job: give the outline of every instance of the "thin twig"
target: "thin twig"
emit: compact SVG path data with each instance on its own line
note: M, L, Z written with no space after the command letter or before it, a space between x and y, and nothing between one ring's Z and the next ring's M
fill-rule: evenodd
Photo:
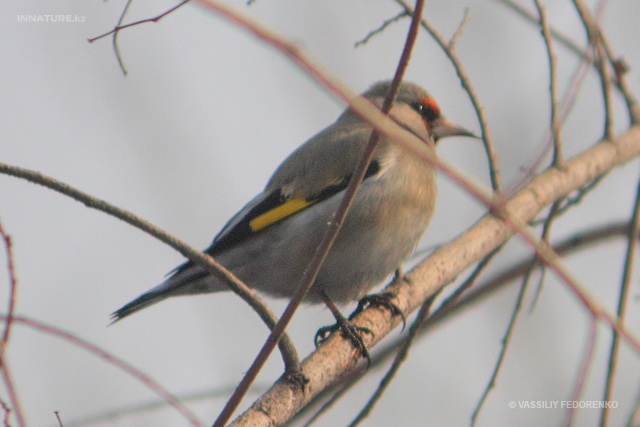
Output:
M13 250L11 237L8 234L4 229L2 224L0 221L0 235L3 241L5 249L7 261L7 270L9 277L9 295L7 313L7 322L6 322L0 343L0 369L2 369L7 346L9 341L11 327L15 310L17 291L17 280L15 272L15 267Z
M331 223L308 264L305 275L259 353L214 423L214 427L222 427L227 423L258 374L282 334L305 296L315 281L318 273L339 233L350 206L372 160L379 138L380 134L374 130L345 191L344 195ZM405 71L408 65L411 53L417 37L419 23L424 0L417 0L416 7L402 53L390 88L383 103L382 112L385 116L391 107Z
M15 265L11 238L6 232L0 222L0 232L5 248L7 260L7 269L9 277L9 296L7 318L0 343L0 368L3 378L18 424L22 427L27 425L9 368L6 358L6 351L9 341L11 329L14 319L15 308L17 292L17 280L15 272Z
M634 263L637 250L637 241L636 237L640 229L640 179L637 184L636 197L635 203L633 209L628 238L623 275L621 281L617 309L617 320L619 324L624 324L627 312L627 307L629 296L630 286L633 274ZM620 339L617 331L613 331L608 363L605 387L602 400L606 402L610 401L612 398L617 366L619 355ZM604 405L601 415L600 426L606 426L608 423L609 410L608 405Z
M233 292L237 294L254 309L266 325L270 328L276 323L276 318L265 303L249 288L210 256L188 245L174 236L145 220L126 210L83 192L67 184L47 176L41 173L18 167L0 163L0 173L23 179L46 187L69 197L91 208L101 211L119 219L141 230L174 248L195 263L203 268L209 273L223 280ZM285 366L294 369L298 366L299 362L295 348L287 335L279 343Z
M590 69L589 65L594 65L593 55L589 54L589 43L583 50L573 43L564 38L551 29L551 33L554 39L568 47L581 59L568 85L559 109L559 125L562 126L572 110L578 98L582 86ZM535 160L526 169L525 173L513 184L505 191L506 197L508 197L521 189L541 167L547 155L554 143L553 134L551 130L544 138L545 140L538 155L534 156ZM531 23L537 24L538 22L534 15L517 4L510 0L497 0L511 9ZM601 0L596 12L596 23L602 19L606 3Z
M117 367L140 381L151 390L160 396L168 402L186 418L193 426L201 426L203 425L191 411L187 408L167 390L153 379L128 363L107 351L90 342L71 333L37 320L23 316L16 316L13 320L17 323L62 339L66 342L74 345L83 349L105 361ZM7 316L0 315L0 321L7 321Z
M465 8L464 14L463 18L447 44L450 49L455 49L457 43L461 36L469 21L470 15L470 8Z
M566 120L575 105L589 70L589 65L587 61L583 59L578 65L568 85L560 106L559 123L561 127ZM550 130L544 138L540 151L534 158L535 159L526 169L520 178L505 191L506 197L520 190L534 175L541 167L554 142L552 133Z
M542 250L544 249L539 249ZM512 223L511 225L513 225Z
M616 86L622 94L626 104L629 116L629 120L631 124L636 124L640 123L640 106L627 85L625 77L629 70L629 67L626 63L623 58L617 57L613 52L607 38L601 31L600 34L600 41L616 77L614 81Z
M587 338L585 351L584 351L581 363L577 373L576 382L572 394L568 400L571 401L578 401L582 394L588 373L592 364L597 336L597 323L595 318L591 318L589 330L589 334ZM564 425L568 427L573 425L576 409L572 406L568 406L567 411L567 416Z
M519 317L526 292L533 271L532 269L527 271L522 281L512 314L506 331L501 341L501 349L488 383L480 399L477 404L471 417L471 425L476 426L480 412L490 393L494 387L504 361L506 358L506 353L512 338L516 323Z
M521 261L498 273L488 279L463 296L457 303L437 309L428 320L426 326L431 327L437 325L470 305L485 299L534 268L542 265L540 259L535 256L531 259ZM615 222L577 233L553 245L554 250L564 257L608 241L614 238L628 235L629 229L629 222Z
M534 306L541 292L544 276L545 268L545 264L536 253L537 262L532 264L530 269L525 273L511 319L504 337L502 341L502 348L490 380L476 408L472 417L472 425L476 425L477 417L482 407L495 383L505 357L507 348L510 342L515 324L522 308L522 304L526 290L529 284L534 271L534 267L537 263L542 266L542 274L538 283L531 307ZM554 202L551 207L547 218L544 224L541 236L542 241L548 243L550 239L551 229L553 222L558 216L562 198Z
M550 30L553 38L580 58L593 65L594 61L593 56L589 54L589 52L582 49L573 41L556 30L552 28ZM518 15L527 21L533 24L539 24L539 21L535 15L535 14L529 11L513 0L495 0L514 11Z
M541 237L544 241L549 242L550 238L552 223L553 225L554 220L560 216L558 213L563 199L559 199L553 203L550 209L547 217L544 222L543 229L541 235ZM542 270L538 281L538 285L535 290L533 300L530 306L530 312L533 310L541 293L546 271L545 265L542 263Z
M114 408L103 410L100 412L80 418L65 421L65 427L89 427L99 425L114 425L120 419L138 414L150 412L155 410L158 411L166 409L169 404L167 401L161 398L155 398L144 402L129 404ZM182 394L176 394L175 397L182 403L201 403L215 399L221 399L227 397L237 385L233 384L204 390L189 392ZM263 392L267 389L267 385L262 385L254 388L252 391L258 394ZM120 424L126 424L123 420Z
M612 52L604 35L600 31L599 35L600 41L614 71L616 78L614 81L617 89L622 93L626 103L630 118L630 123L635 124L640 123L640 109L637 102L631 93L630 89L626 86L626 82L623 76L628 70L623 59L615 56ZM590 52L579 47L576 43L552 28L550 30L553 38L580 58L582 62L596 66L596 60ZM516 12L519 16L534 24L538 21L533 14L517 3L512 0L496 0ZM596 22L599 22L606 6L606 1L600 1L596 9Z
M528 271L540 266L540 261L535 255L532 259L528 259L512 264L507 268L487 278L480 284L449 304L445 301L435 310L425 322L420 332L421 336L425 335L455 316L472 306L488 299L497 292L501 290ZM564 257L589 249L596 245L608 243L611 239L627 236L629 228L628 222L615 222L578 232L554 244L553 247L556 252ZM400 337L384 344L380 350L372 356L372 367L376 367L383 363L396 353L398 348L402 343L405 337ZM342 377L334 386L342 387L338 393L344 393L357 384L366 370L362 369L355 369ZM299 413L293 421L295 423L297 418L302 418L306 412L310 411L316 401L322 401L324 395L333 392L329 389L315 397L313 402Z
M402 130L368 103L359 98L350 98L351 92L337 80L319 67L299 49L274 32L267 29L253 20L214 0L199 0L199 3L224 16L231 22L243 28L283 52L314 79L347 102L354 111L363 117L377 130L391 138L429 164L437 168L453 180L461 185L472 195L491 207L493 215L497 215L505 232L515 232L542 257L558 275L583 305L594 315L612 327L617 328L633 348L640 352L640 344L625 328L617 326L612 317L595 302L578 283L549 248L530 233L524 224L519 222L505 210L501 202L490 196L478 185L464 178L445 162L433 158L410 148L409 140L413 140L414 136ZM598 167L626 157L620 149L624 145L629 150L629 141L634 140L631 136L637 133L637 129L631 129L627 134L619 136L615 141L603 141L567 163L566 172L553 171L552 176L568 174L573 170L570 166L581 162L585 157L590 157L597 152L604 156L597 165L593 164L587 175L592 179L604 172ZM343 342L336 335L335 340L326 341L324 348L330 344L345 348L348 344ZM375 311L365 310L358 318L373 316ZM287 405L287 410L278 416L286 415L290 409L297 408L301 400L294 405ZM392 320L390 324L380 325L379 332L383 332L396 322ZM558 190L567 186L559 185L556 189L548 192L547 196L557 195ZM267 394L281 389L282 383L278 382ZM242 416L239 421L255 411L253 407ZM445 253L450 249L448 245L440 249L439 253ZM385 334L381 333L371 341L376 342ZM612 145L620 148L610 152ZM538 179L543 179L549 174L542 174ZM553 202L544 197L540 201ZM492 219L487 219L487 224L493 224ZM572 183L583 182L581 179ZM325 374L324 379L331 378Z
M563 161L563 150L560 132L560 124L558 116L557 76L556 69L556 56L553 49L552 38L550 28L545 9L540 0L535 0L535 4L538 11L541 30L546 48L547 58L548 56L549 74L550 107L551 113L551 130L554 146L554 152L553 163L555 167L562 167Z
M10 407L0 398L0 406L2 409L4 414L4 418L3 423L4 427L11 427L10 421L11 411Z
M122 71L125 76L127 75L127 71L125 66L118 43L118 39L119 31L114 31L112 41L113 48L119 65ZM133 1L134 0L127 0L127 2L116 25L116 29L117 28L121 27L125 17Z
M25 417L21 407L20 401L17 395L17 391L12 377L10 369L6 360L4 360L2 369L0 371L2 375L2 379L5 385L9 399L13 407L13 412L15 413L15 417L17 421L18 426L23 427L27 427L28 425ZM14 322L16 321L16 317L14 317Z
M362 39L356 42L354 46L357 47L361 46L365 44L372 38L377 35L381 33L389 26L405 17L411 16L405 11L399 13L395 16L386 20L377 28L371 31Z
M93 38L89 38L88 42L92 43L98 40L107 36L118 32L124 29L146 23L153 22L158 22L162 19L170 14L190 1L191 0L183 0L181 3L154 17L144 19L127 24L123 25L118 25L111 30ZM126 12L126 7L122 17L123 17Z
M600 81L603 98L603 104L605 115L603 138L610 139L613 135L613 110L611 98L611 83L607 74L605 58L606 56L600 40L600 32L599 27L586 6L581 0L573 0L574 5L583 23L589 41L593 47L595 55L595 64Z
M639 390L636 396L634 407L634 409L630 414L627 420L626 426L629 427L637 427L640 423L640 390Z
M466 291L472 287L481 273L488 266L490 261L500 250L501 246L482 259L481 261L464 283L438 307L437 312L442 310L454 304L462 295ZM362 368L349 373L339 384L340 388L321 407L306 423L305 426L311 425L320 415L328 410L340 397L354 386L363 376L367 369ZM391 354L389 350L399 348L394 359L394 363L385 377L394 375L398 369L400 364L404 359L409 348L404 344L409 344L403 338L400 342L396 342L395 345L389 346L381 353L376 355L372 361L372 366L376 366L384 360ZM435 299L435 297L439 294L436 294L428 300L430 307ZM375 395L376 401L382 395L378 388ZM400 358L399 356L400 352L406 354ZM408 340L413 342L413 336ZM389 382L385 381L385 387ZM425 322L424 318L421 323ZM392 369L395 372L391 373Z
M384 376L373 394L359 413L349 425L351 427L357 426L369 416L374 407L379 401L385 391L408 356L410 349L424 322L429 315L433 303L438 294L436 293L422 304L415 319L410 328L406 338L400 346L391 366Z
M421 23L422 27L428 32L440 47L449 59L455 69L462 86L467 93L477 115L481 130L482 138L488 159L492 188L496 193L500 193L502 189L499 167L498 158L492 139L485 113L469 77L455 51L455 44L448 44L429 22L423 19ZM465 11L465 15L459 28L451 40L452 43L456 42L460 35L460 30L467 19L467 14ZM412 7L404 0L394 0L409 13L412 13Z
M576 194L571 197L566 197L558 201L562 203L554 214L558 216L564 215L568 211L573 207L578 206L590 192L594 190L602 181L608 174L608 172L591 181L589 184L588 184L581 188L576 191ZM546 222L549 218L544 218L532 221L530 224L535 225Z
M54 411L54 414L58 423L58 426L61 427L65 427L60 416L59 411Z

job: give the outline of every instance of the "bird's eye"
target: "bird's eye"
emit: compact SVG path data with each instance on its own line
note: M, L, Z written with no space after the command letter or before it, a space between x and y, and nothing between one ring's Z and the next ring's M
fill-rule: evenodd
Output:
M433 98L425 97L416 102L411 105L413 109L421 115L426 121L430 123L436 120L440 115L440 109L438 105Z
M411 105L411 106L415 111L422 115L423 109L424 111L424 106L423 104L419 102L416 102Z

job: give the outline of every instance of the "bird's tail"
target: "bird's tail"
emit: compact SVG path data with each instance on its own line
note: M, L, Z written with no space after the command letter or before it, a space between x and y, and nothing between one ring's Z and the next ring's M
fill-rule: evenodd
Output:
M146 307L158 303L171 295L167 292L159 292L151 290L125 305L111 314L112 324L132 314L133 313Z
M217 291L208 285L212 278L200 267L189 262L187 262L172 272L170 277L162 283L112 313L112 324L144 308L157 303L169 297ZM221 286L219 290L223 290L227 287Z

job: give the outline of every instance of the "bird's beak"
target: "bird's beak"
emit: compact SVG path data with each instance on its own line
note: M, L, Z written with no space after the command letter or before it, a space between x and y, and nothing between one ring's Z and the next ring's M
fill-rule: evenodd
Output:
M454 122L450 120L445 117L441 116L433 122L432 133L435 142L439 140L439 139L451 136L465 136L469 137L478 138L475 134L460 126Z

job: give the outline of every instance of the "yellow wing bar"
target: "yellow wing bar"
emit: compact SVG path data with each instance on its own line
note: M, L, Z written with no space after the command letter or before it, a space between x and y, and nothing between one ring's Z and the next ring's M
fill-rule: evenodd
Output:
M254 233L301 210L314 203L315 202L302 199L290 199L284 203L258 216L249 222L249 226Z

